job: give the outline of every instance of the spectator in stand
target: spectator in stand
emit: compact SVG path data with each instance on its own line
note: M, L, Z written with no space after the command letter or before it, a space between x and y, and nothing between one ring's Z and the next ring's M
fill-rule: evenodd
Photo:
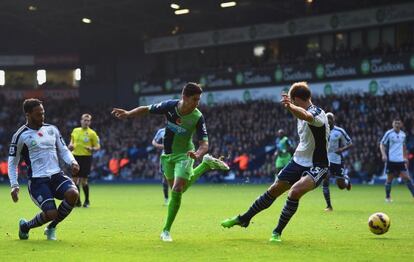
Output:
M245 171L249 170L248 169L249 160L249 156L245 153L243 153L237 157L233 160L233 163L237 164L237 166L241 176L244 176Z
M108 165L109 163L109 169L113 175L117 177L119 175L120 167L120 161L118 153L114 153L112 158L110 159Z

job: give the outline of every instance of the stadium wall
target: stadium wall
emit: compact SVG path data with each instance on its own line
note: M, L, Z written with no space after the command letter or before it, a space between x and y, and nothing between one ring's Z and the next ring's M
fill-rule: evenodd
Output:
M375 95L382 95L385 93L390 93L405 90L414 90L414 75L410 75L406 76L391 77L377 78L369 78L357 80L324 82L316 83L309 82L313 95L322 96L333 94L344 94L367 93ZM251 100L258 100L262 99L275 101L279 101L281 97L281 93L285 92L289 89L289 85L274 85L276 86L266 87L248 88L233 90L210 91L205 92L201 99L202 103L210 105L216 103L221 103L234 101L241 102L245 102ZM168 99L180 97L178 92L174 94L164 95L157 95L141 96L139 101L140 105L143 105L155 103Z

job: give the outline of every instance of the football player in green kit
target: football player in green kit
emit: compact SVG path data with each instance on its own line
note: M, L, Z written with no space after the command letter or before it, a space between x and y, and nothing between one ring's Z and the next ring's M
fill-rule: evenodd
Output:
M292 156L290 152L292 148L292 144L288 137L285 135L285 131L283 129L279 129L278 132L278 137L275 142L276 146L275 154L276 160L275 159L276 174L277 174L288 164Z
M200 85L195 83L187 83L182 90L182 95L180 100L168 100L160 103L147 106L140 106L129 111L123 109L115 108L111 112L117 118L122 119L141 116L149 113L154 114L164 115L166 119L166 128L163 142L164 146L164 152L161 157L161 162L165 177L172 189L168 209L167 219L161 234L161 240L170 242L172 239L170 233L171 227L180 207L182 194L205 172L212 169L225 170L230 170L226 163L207 154L208 150L208 136L204 118L202 114L197 108L202 93L202 89ZM194 133L196 133L199 144L196 151L192 140ZM194 160L202 160L201 164L193 168Z

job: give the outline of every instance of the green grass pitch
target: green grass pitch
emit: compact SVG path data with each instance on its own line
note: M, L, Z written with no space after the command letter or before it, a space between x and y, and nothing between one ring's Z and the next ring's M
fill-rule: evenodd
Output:
M254 218L252 224L246 229L237 227L230 229L220 228L220 221L247 209L255 198L265 190L268 185L215 185L193 186L183 196L182 206L171 231L174 242L166 243L160 241L159 236L167 210L163 203L161 185L91 185L91 208L76 208L67 219L59 225L57 232L58 242L46 241L42 231L44 227L33 229L27 241L18 240L17 227L19 217L30 219L39 211L28 196L26 186L22 186L19 204L14 204L11 200L8 187L0 185L0 261L375 261L414 261L414 201L405 186L393 186L392 193L394 203L384 203L384 186L355 186L351 192L340 191L331 185L331 190L334 212L326 213L323 210L325 206L321 188L309 193L301 200L298 211L285 230L280 243L269 243L268 240L276 224L282 207L286 198L286 194L279 198L274 205ZM391 220L390 232L380 236L374 235L368 230L367 221L369 215L379 211L387 213Z

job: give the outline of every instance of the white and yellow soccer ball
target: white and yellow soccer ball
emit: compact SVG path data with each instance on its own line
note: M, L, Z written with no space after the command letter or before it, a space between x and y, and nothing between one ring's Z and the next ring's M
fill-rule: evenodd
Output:
M372 233L379 235L386 233L389 230L390 226L390 218L384 213L378 212L373 214L369 217L368 224L369 228Z

